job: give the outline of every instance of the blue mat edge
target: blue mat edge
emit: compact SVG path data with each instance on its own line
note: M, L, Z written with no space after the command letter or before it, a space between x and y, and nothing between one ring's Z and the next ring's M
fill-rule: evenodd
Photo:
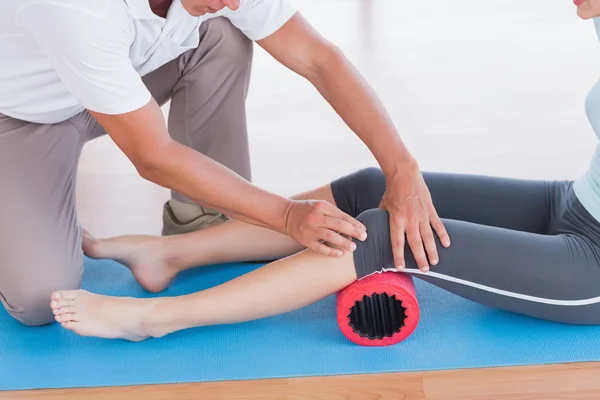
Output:
M484 365L474 366L467 368L455 368L449 367L414 369L406 369L401 371L393 370L383 370L376 373L370 372L350 372L341 374L337 373L310 374L294 375L283 375L274 377L256 378L242 378L233 380L219 379L193 380L169 381L138 383L134 383L126 385L105 385L71 386L41 387L23 389L4 389L0 387L0 393L23 392L42 390L75 390L105 388L118 388L152 386L177 385L182 384L204 384L222 382L232 382L267 381L271 380L312 378L323 377L323 378L349 376L372 376L388 374L400 374L405 375L422 373L460 371L506 368L515 368L524 367L577 364L595 362L598 360L592 359L584 360L558 362L553 362L549 361L532 364L522 363L507 363L495 365Z

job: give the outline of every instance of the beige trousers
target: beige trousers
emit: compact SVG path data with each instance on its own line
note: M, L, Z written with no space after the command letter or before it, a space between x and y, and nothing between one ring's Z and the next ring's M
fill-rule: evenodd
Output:
M62 289L74 289L79 287L83 271L82 236L76 213L75 196L76 173L81 150L86 142L106 134L88 112L83 112L65 122L49 125L35 124L0 115L0 302L13 317L27 325L42 325L54 321L48 300L52 291ZM252 59L252 43L226 19L218 18L202 24L200 46L144 77L144 81L156 100L161 105L171 100L168 127L174 139L193 148L250 180L250 168L245 109ZM172 197L179 201L188 201L182 195L172 192Z

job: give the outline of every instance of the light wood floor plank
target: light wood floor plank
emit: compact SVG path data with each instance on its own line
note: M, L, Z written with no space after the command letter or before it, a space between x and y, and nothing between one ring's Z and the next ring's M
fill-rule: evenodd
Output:
M0 392L0 400L26 400L30 399L57 400L74 400L78 399L97 400L105 399L124 400L142 399L147 400L193 399L270 400L462 400L600 400L600 363L574 363L540 366L515 367L446 371L322 377L203 383L102 388L58 390L43 390L12 392Z
M187 399L210 400L214 399L233 400L339 400L347 399L364 400L384 399L397 400L425 400L420 376L413 375L405 377L397 374L375 375L265 380L241 382L229 382L171 385L144 386L120 388L104 388L65 390L46 390L0 394L0 400L46 399L67 400L85 399L90 400L130 400L137 399L152 400Z
M424 376L424 389L428 400L521 400L580 399L600 399L600 364L596 363L582 364L571 364L527 367L523 368L506 368L475 370L455 371L443 373L429 374Z

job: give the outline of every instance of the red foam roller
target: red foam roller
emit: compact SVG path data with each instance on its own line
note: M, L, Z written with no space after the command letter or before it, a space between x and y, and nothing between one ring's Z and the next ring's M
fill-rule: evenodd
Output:
M417 327L420 316L420 311L412 277L406 274L397 272L384 272L373 274L353 283L336 294L337 309L337 321L342 333L351 341L361 346L387 346L399 343L409 337Z

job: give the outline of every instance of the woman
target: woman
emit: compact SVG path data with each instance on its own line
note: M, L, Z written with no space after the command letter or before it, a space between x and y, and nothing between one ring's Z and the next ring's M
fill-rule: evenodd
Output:
M214 288L179 297L140 299L101 296L80 290L54 292L51 297L51 305L57 321L80 335L139 340L149 337L160 337L178 330L206 325L234 323L265 317L301 308L336 292L355 281L375 272L394 269L387 211L378 208L385 189L385 177L379 169L364 169L296 198L326 200L367 226L368 237L365 241L353 240L356 249L337 258L324 256L303 248L287 236L239 221L232 221L203 231L168 237L128 236L97 240L86 234L83 249L90 257L116 259L129 267L140 284L150 291L159 292L166 288L177 273L192 267L227 262L273 259L278 260ZM600 160L600 146L586 174L576 181L536 181L467 175L424 173L435 206L453 242L451 246L439 246L439 259L433 271L419 270L410 251L406 251L406 267L404 271L468 299L493 307L547 320L575 324L600 324ZM586 109L593 128L600 135L600 82L589 93ZM600 16L600 0L575 0L579 16L584 19Z

